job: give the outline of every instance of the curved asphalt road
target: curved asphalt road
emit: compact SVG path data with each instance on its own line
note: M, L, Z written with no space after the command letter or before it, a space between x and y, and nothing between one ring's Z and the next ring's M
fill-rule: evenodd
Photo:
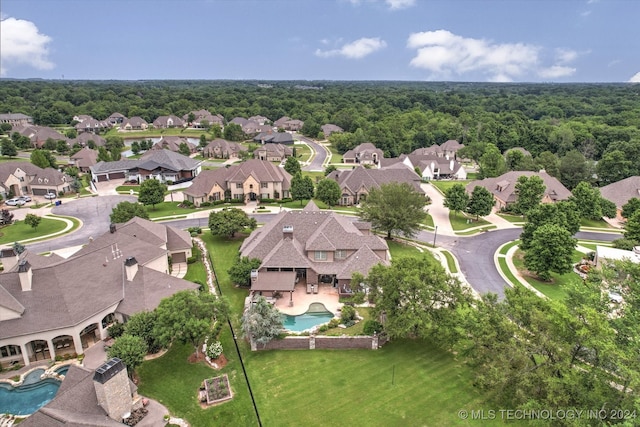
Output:
M518 239L521 232L520 227L500 230L492 230L473 236L436 235L436 245L452 252L457 259L462 273L470 285L480 294L489 292L496 293L501 299L504 295L504 289L507 285L495 266L494 256L499 247L505 243ZM90 237L96 237L108 231L110 222L109 215L113 207L122 201L135 201L135 197L125 196L102 196L72 200L51 209L54 214L73 216L83 221L83 227L72 233L43 242L26 245L28 249L35 253L44 252L86 244ZM167 220L163 223L182 229L198 226L207 227L207 218ZM610 241L620 237L618 234L595 232L578 232L575 237L582 239ZM422 231L415 238L425 244L432 244L434 240L434 233ZM261 224L271 220L278 214L259 214L254 216Z
M297 135L296 138L312 147L315 152L315 156L314 156L309 164L302 167L303 171L324 171L324 163L327 156L326 148L314 141L306 137L301 135Z

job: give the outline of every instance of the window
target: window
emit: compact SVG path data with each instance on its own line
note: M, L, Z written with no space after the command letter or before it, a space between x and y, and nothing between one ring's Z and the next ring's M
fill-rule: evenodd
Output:
M243 188L243 187L242 183L236 183L236 188L239 189Z
M335 253L335 258L338 259L345 259L346 257L346 250L336 250Z
M326 251L315 251L314 254L314 260L319 261L326 261L327 259L327 255Z
M15 356L21 354L21 349L19 346L13 345L8 345L6 346L0 347L0 357L4 357Z
M261 188L268 188L268 182L261 182Z

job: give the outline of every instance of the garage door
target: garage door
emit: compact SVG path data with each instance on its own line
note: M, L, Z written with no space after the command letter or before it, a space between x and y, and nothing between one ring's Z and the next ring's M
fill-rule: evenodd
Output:
M108 180L106 175L98 175L97 177L97 181L99 182L103 182Z
M109 179L121 179L125 178L125 173L123 172L118 172L114 173L110 173L109 175Z
M182 263L186 262L186 255L183 251L182 253L175 253L171 255L173 264L174 263Z
M32 188L32 191L33 195L41 196L47 194L47 189L36 188Z

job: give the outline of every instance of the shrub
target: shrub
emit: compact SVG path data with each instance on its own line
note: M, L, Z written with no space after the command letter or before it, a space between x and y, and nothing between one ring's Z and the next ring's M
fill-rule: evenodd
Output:
M167 180L166 183L168 185L173 185L174 181L173 183L173 180Z
M367 320L364 325L363 329L363 333L367 335L372 335L375 333L380 333L383 329L383 325L379 322L375 320Z
M192 234L194 233L198 234L202 234L202 228L200 227L189 227L187 230L188 232Z
M349 305L344 305L342 308L340 321L346 326L350 326L346 323L351 322L355 319L356 315L356 311L355 308Z
M328 326L329 329L334 328L336 328L340 323L340 319L336 318L332 318L334 319L331 319L327 326Z
M187 264L192 264L196 262L197 261L197 257L196 256L192 256L187 258Z
M222 354L223 350L222 344L218 341L214 341L210 344L208 344L209 338L207 338L203 346L203 353L211 359L216 359Z
M366 294L364 292L360 291L355 293L354 293L351 298L351 302L355 304L363 304L365 301Z
M192 208L194 207L194 203L190 201L186 200L184 200L179 206L179 207L184 208Z
M120 337L124 332L125 328L124 324L120 323L121 322L117 322L113 324L107 329L110 337L115 338L113 339Z
M207 201L208 202L202 202L200 205L200 207L208 207L212 206L212 203Z
M323 325L318 328L318 332L323 333L321 332L326 332L329 328L327 324L326 324L324 325Z

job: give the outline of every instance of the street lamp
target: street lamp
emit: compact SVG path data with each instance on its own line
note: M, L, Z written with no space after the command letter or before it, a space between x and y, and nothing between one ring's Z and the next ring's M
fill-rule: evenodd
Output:
M434 234L433 246L435 249L436 245L436 240L438 227L436 224Z

